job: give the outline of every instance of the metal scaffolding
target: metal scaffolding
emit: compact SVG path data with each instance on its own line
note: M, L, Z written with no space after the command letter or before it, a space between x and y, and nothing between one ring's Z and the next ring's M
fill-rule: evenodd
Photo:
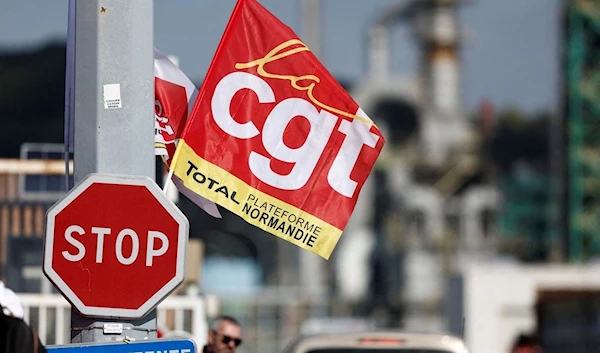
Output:
M568 260L578 262L600 253L600 2L592 0L576 0L570 2L568 7L566 68L567 72L567 123L566 127L568 168L567 189L568 217L566 247Z

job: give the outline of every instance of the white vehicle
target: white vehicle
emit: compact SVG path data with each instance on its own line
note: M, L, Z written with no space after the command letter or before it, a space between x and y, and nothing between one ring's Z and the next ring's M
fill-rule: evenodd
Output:
M389 331L374 331L372 332L347 332L327 333L303 336L299 336L288 345L283 353L469 353L462 340L452 336L441 334L426 334Z

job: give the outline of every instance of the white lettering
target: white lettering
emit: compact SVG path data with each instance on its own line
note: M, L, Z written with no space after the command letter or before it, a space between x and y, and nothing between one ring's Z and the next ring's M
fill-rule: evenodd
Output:
M97 234L97 240L96 259L96 263L102 263L103 259L104 243L104 236L110 234L112 229L108 228L96 227L92 227L92 232L93 234Z
M332 188L342 195L351 198L356 190L357 183L349 177L359 157L361 150L364 145L374 148L380 136L370 133L370 126L362 121L355 119L351 122L346 120L342 121L338 130L346 135L340 150L336 156L328 174L328 181Z
M139 239L137 234L133 230L129 229L124 229L119 232L116 241L116 255L118 260L121 264L128 265L132 264L136 259L138 255L139 251ZM130 256L126 258L123 254L122 249L123 241L126 236L130 236L132 243L132 250Z
M252 173L265 184L284 190L297 190L305 186L315 170L332 135L334 129L340 118L326 110L319 110L313 103L301 98L289 98L278 103L268 115L261 132L251 120L240 124L233 118L230 111L233 98L242 89L252 90L256 94L259 103L272 103L276 102L273 90L265 80L252 74L244 72L234 72L224 77L217 85L211 100L212 115L217 125L226 133L239 139L248 139L262 134L262 142L266 152L251 150L248 159L248 165ZM363 146L375 148L380 136L370 132L370 120L360 108L355 114L363 119L342 120L338 129L345 137L328 173L327 180L333 190L346 197L352 198L358 186L357 182L351 179L351 174L360 156ZM284 143L283 137L290 123L297 118L306 118L310 124L306 139L299 147L291 148ZM270 165L273 160L293 164L290 172L286 175L277 174Z
M285 190L296 190L301 188L307 183L315 168L317 163L321 156L337 121L337 117L325 111L319 112L310 102L299 98L289 98L277 104L267 118L263 129L262 138L263 144L270 155L279 160L290 163L295 163L289 175L282 175L273 171L270 165L272 159L255 152L251 152L249 158L249 166L253 174L269 185ZM300 116L306 118L310 124L310 129L307 137L302 146L294 149L290 148L283 143L283 135L291 120Z
M154 257L161 256L165 254L167 250L169 245L169 241L166 235L160 232L156 231L149 231L148 234L147 251L146 262L146 266L148 267L152 266ZM159 250L154 248L155 239L160 239L161 243Z
M230 107L232 99L237 92L243 89L250 89L256 93L260 103L270 103L275 101L274 93L269 85L262 79L254 75L243 72L236 72L228 75L221 80L217 85L211 101L212 114L217 125L224 131L230 135L242 139L247 139L256 136L260 133L252 121L243 123L239 123L232 118L230 111Z
M65 231L65 239L72 245L78 249L78 253L72 254L67 251L63 251L62 254L65 259L72 262L79 261L85 256L86 251L84 245L73 237L72 233L77 233L80 235L86 234L83 228L77 225L70 225Z
M191 349L187 348L184 348L180 349L159 350L153 351L155 350L149 351L140 351L130 352L133 353L191 353L192 351Z

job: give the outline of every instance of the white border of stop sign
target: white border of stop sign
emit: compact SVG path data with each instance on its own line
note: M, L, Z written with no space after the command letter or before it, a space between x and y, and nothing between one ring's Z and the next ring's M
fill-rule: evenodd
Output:
M189 222L183 213L166 197L162 191L151 178L142 176L114 175L93 173L86 177L59 201L48 210L46 217L46 234L44 246L44 253L43 270L47 277L73 306L83 315L87 316L109 318L140 318L146 315L183 282L185 274L185 261L189 230ZM174 277L137 309L113 308L88 306L83 303L52 267L55 220L56 216L67 207L88 188L96 183L136 186L144 186L155 198L178 224L176 273ZM90 252L89 256L94 256L94 251L86 250ZM124 297L131 293L123 293Z

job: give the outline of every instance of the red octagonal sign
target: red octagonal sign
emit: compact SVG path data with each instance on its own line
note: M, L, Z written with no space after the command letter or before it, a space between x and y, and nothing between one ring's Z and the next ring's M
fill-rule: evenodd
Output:
M48 211L43 268L46 275L80 313L87 316L118 318L142 318L183 281L185 266L185 251L188 239L189 225L188 220L178 208L164 196L161 190L150 178L144 177L91 174L75 187Z

